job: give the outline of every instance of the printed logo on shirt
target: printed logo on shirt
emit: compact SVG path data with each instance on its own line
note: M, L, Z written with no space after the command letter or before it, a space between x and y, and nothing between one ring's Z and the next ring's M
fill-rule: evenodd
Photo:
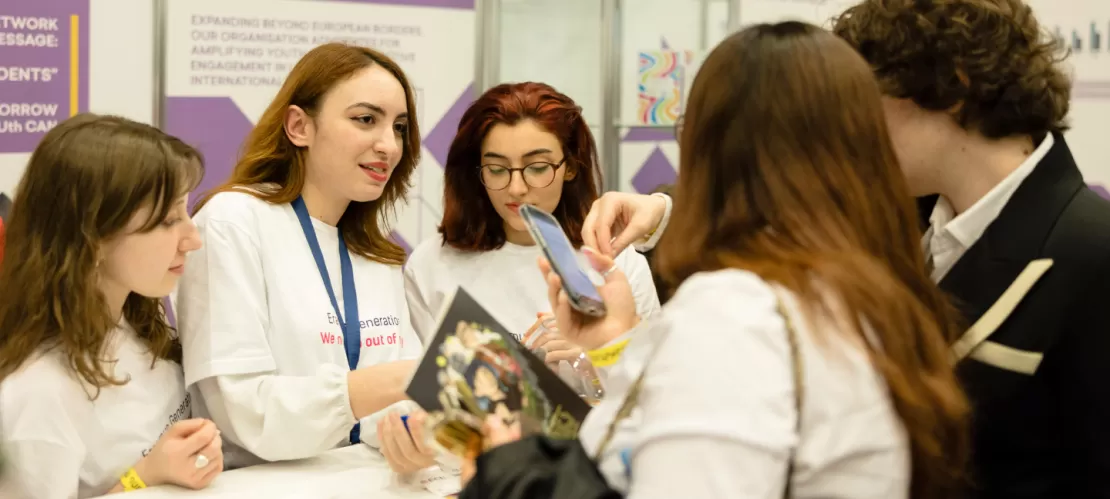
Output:
M404 338L396 332L388 334L381 334L363 338L362 343L362 348L396 345L403 348ZM360 330L376 327L400 326L400 320L395 316L389 315L372 318L360 321ZM320 332L320 337L322 344L328 345L344 343L343 335L330 332ZM329 324L338 325L341 324L336 316L328 311L327 318Z
M401 324L398 317L391 315L376 317L360 321L360 329L364 329L372 327L399 326ZM328 311L327 316L329 324L339 325L340 323L338 317Z
M180 421L187 419L191 416L191 394L187 391L183 400L175 412L170 415L167 423L155 441L155 444L161 437L171 426ZM142 452L142 457L146 457L153 448L153 444Z

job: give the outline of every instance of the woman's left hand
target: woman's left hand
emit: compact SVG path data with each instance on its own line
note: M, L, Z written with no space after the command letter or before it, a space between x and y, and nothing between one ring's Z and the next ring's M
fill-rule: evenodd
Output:
M521 438L521 434L519 426L509 427L497 416L491 415L487 417L482 429L484 445L487 450L491 450L496 447L519 440ZM474 476L476 472L476 463L477 455L471 458L464 460L461 467L460 482L463 489Z
M563 361L571 362L576 359L583 353L583 349L561 335L553 314L539 314L539 320L550 320L545 332L531 344L530 349L535 351L541 348L545 351L544 361L552 370L558 372L559 363Z

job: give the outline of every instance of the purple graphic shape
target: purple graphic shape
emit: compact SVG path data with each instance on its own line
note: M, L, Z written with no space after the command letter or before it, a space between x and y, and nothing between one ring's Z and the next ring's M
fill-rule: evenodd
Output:
M466 110L475 99L473 83L470 83L439 121L423 139L424 146L441 167L445 167L449 148L458 130L459 123Z
M194 193L199 194L206 192L217 186L229 177L237 160L242 142L253 127L252 123L229 97L167 97L166 102L166 132L176 136L200 150L205 160L205 175ZM190 212L198 199L200 195L193 195L190 200Z
M170 326L176 328L176 322L175 313L173 309L173 303L169 296L163 298L163 304L167 321Z
M674 127L651 127L643 126L641 127L629 127L627 132L621 139L621 143L630 142L653 142L674 141Z
M413 249L409 243L403 238L399 232L395 231L391 231L390 235L390 239L397 244L404 250L406 254L411 254Z
M387 5L412 6L423 7L435 7L451 9L468 9L473 10L475 7L475 0L338 0L353 3L363 3Z
M1103 186L1099 184L1089 184L1088 187L1097 194L1101 197L1105 199L1110 200L1110 192Z
M7 20L1 29L8 35L21 35L40 42L30 46L4 45L0 51L0 92L3 102L0 106L0 153L24 153L33 151L48 129L74 114L88 110L89 38L89 0L35 0L3 2L2 13ZM71 49L72 37L71 18L78 15L77 30L77 109L71 109ZM40 19L49 21L39 26Z
M677 177L676 170L663 152L659 147L655 147L638 171L631 180L631 184L638 193L649 193L661 185L673 183Z

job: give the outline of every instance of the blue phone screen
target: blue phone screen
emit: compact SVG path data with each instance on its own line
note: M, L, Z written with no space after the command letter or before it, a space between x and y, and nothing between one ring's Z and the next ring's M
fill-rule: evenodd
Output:
M550 253L553 265L557 268L566 288L570 289L574 293L600 302L601 298L593 283L579 265L576 252L560 226L551 219L545 216L531 216Z

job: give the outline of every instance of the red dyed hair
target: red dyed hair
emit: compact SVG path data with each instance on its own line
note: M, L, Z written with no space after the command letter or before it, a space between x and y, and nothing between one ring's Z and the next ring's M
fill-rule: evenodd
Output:
M502 219L493 206L480 178L481 146L491 128L498 124L514 125L525 120L532 120L559 139L565 159L563 175L572 174L564 183L560 201L553 213L576 248L582 245L581 228L591 205L598 196L598 187L601 177L596 144L580 109L571 98L542 83L525 82L499 85L488 90L473 103L464 114L449 150L444 173L444 214L439 230L444 244L465 251L486 251L500 248L506 240Z

